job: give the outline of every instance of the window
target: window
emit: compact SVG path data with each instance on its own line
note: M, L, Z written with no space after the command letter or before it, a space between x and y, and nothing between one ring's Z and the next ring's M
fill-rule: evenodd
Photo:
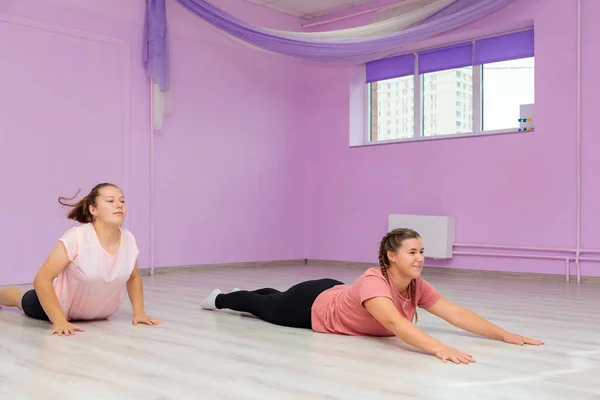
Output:
M468 115L463 114L462 104L466 104L463 100L463 92L455 90L453 86L459 75L457 74L466 75L472 80L472 67L465 67L458 70L452 70L440 71L423 74L421 79L426 83L423 86L423 123L422 136L433 136L468 132L472 131L473 121L467 119ZM430 88L427 82L434 79L439 83L435 88ZM472 105L472 93L469 93L470 102ZM430 123L434 120L438 122L434 126ZM460 126L457 122L461 122Z
M491 63L483 65L482 77L483 109L483 130L488 131L508 129L513 128L519 125L518 120L520 116L520 104L534 104L534 57Z
M370 100L371 105L370 122L370 141L376 141L400 139L412 137L414 133L414 107L407 107L414 104L414 78L410 77L395 78L388 80L371 83ZM401 104L397 101L392 102L387 99L386 94L389 82L406 84L409 89L402 92L401 99ZM378 117L382 111L387 113L389 118L382 118Z
M522 105L534 104L534 75L533 30L519 32L426 51L379 60L367 63L367 83L370 87L369 94L369 138L371 142L469 133L478 134L519 130ZM391 86L395 88L395 102L388 100ZM391 111L395 117L381 117Z

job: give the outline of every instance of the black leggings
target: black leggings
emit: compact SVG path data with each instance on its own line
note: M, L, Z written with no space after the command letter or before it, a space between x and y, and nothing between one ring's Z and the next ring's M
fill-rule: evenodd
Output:
M50 321L40 302L35 289L31 289L25 293L22 298L22 309L24 313L28 316L32 318L46 321Z
M331 279L319 279L300 283L283 292L270 288L266 288L253 291L240 291L227 294L220 294L216 297L215 304L218 309L226 308L237 311L250 313L267 322L288 327L303 328L311 329L311 310L313 303L319 294L337 285L342 285L342 282Z

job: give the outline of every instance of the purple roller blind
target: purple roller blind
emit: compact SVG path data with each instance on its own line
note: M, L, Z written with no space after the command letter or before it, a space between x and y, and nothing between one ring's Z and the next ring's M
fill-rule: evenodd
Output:
M478 40L475 45L475 64L481 64L504 61L515 59L534 57L534 30L529 30L520 32Z
M418 53L419 61L419 73L421 74L445 70L464 67L473 65L473 44L471 42L463 44L450 46Z
M418 53L419 61L419 67L417 73L421 74L482 64L530 57L534 57L534 30L523 31L484 39L471 42L424 51ZM408 54L395 57L373 61L366 64L366 81L371 82L412 75L414 74L414 54Z
M413 75L415 71L414 64L414 54L409 54L368 62L366 65L366 79L367 83L400 77Z

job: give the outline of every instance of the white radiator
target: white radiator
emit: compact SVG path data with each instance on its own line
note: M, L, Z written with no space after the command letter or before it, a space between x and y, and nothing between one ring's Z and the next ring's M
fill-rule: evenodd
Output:
M418 232L422 239L425 250L425 257L436 259L448 259L452 258L453 252L453 244L455 240L455 222L454 217L442 216L408 215L394 214L390 214L389 219L388 228L390 231L397 228L409 228Z

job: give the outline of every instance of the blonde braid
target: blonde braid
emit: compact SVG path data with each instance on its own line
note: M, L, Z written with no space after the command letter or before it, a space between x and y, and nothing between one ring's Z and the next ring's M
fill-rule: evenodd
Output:
M387 254L386 245L388 240L394 233L390 232L384 236L381 241L379 251L379 255L378 259L382 274L388 283L390 283L387 269L389 265L389 260Z
M415 325L418 321L417 303L416 294L416 282L414 279L410 281L409 288L411 295L411 297L415 307Z

